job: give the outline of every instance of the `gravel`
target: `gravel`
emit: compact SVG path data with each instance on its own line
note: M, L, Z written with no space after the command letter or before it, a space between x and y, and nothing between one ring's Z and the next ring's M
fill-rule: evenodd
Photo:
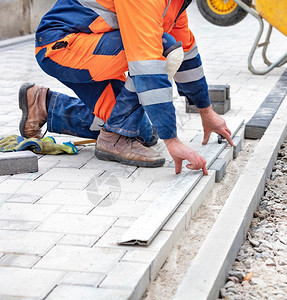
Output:
M232 269L229 273L226 283L220 292L220 299L226 299L230 300L237 299L287 299L287 216L286 212L287 208L287 140L285 140L280 149L277 160L273 168L271 176L266 182L264 194L262 198L258 209L255 213L245 242L242 246L234 263Z

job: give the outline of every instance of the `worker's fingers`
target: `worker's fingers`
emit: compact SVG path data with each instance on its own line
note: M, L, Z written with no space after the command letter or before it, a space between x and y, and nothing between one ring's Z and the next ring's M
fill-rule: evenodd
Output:
M201 156L198 153L194 152L188 157L188 161L191 163L186 166L189 169L196 170L203 169L204 174L207 175L208 175L208 173L206 165L206 160Z
M208 170L206 166L207 165L204 165L203 170L204 175L208 175Z
M226 139L231 146L234 146L234 144L231 137L231 133L229 129L227 128L219 132L222 136L222 137Z
M203 140L202 145L206 145L210 137L211 131L204 131L204 136Z
M182 162L183 160L179 158L175 157L174 156L175 168L175 173L178 174L182 171Z

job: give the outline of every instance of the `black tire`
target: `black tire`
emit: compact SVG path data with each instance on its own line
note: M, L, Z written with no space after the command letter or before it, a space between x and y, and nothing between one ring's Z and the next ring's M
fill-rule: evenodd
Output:
M216 13L216 12L212 10L209 3L212 3L212 1L208 3L208 0L197 0L197 5L200 12L204 18L213 24L219 26L229 26L234 25L241 21L247 14L247 12L234 2L233 1L234 7L234 8L229 14L226 10L224 15L219 13L221 12ZM251 6L252 2L252 0L242 0L243 2L249 6ZM230 0L228 1L232 1L234 0Z

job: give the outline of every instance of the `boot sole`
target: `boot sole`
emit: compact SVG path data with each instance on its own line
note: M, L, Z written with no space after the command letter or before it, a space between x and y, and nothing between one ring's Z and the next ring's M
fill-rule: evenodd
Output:
M162 158L152 162L150 161L143 161L129 160L116 155L111 153L105 152L98 150L95 146L95 155L98 159L106 161L113 161L118 162L122 164L133 166L142 167L147 167L152 168L159 167L163 166L165 162L165 158Z
M25 83L23 84L22 84L19 90L19 107L22 111L22 117L19 126L19 130L22 136L26 138L28 138L25 133L25 126L28 116L28 111L27 94L27 90L35 85L35 83Z

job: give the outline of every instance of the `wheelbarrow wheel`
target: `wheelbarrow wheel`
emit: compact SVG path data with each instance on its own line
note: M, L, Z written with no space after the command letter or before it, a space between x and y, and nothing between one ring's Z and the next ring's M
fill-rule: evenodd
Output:
M213 24L220 26L229 26L234 25L241 21L247 14L247 12L239 6L232 0L197 0L197 5L200 12L204 18ZM252 0L241 0L250 7L252 3Z

